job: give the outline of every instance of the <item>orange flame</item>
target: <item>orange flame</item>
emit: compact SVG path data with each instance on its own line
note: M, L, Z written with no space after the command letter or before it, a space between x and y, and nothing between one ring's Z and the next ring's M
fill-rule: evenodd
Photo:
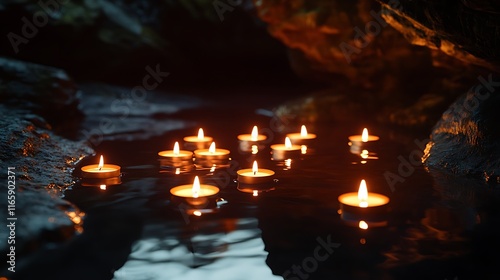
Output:
M193 195L193 198L198 198L200 190L200 184L198 176L196 176L193 183L192 191Z
M257 126L254 126L251 133L251 141L257 141L258 139L258 130Z
M200 140L204 139L204 132L202 128L200 128L198 132L198 139Z
M366 181L363 179L360 184L360 186L358 192L359 207L364 208L368 207L368 193L367 188Z

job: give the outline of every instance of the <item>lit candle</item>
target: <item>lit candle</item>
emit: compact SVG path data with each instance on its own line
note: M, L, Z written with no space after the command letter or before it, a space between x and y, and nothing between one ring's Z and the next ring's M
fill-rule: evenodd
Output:
M376 193L369 193L367 188L366 181L362 180L359 187L358 192L352 192L343 194L338 197L338 201L340 202L340 211L342 219L350 220L363 221L366 223L370 222L373 224L381 225L386 223L384 214L387 212L388 208L386 207L390 200L387 196Z
M170 150L160 151L158 154L160 158L160 160L168 160L166 161L162 161L162 163L179 163L183 161L192 161L192 157L193 153L190 151L184 150L180 150L179 143L175 142L173 149L174 150Z
M316 139L317 135L316 134L308 133L307 129L305 125L303 125L302 124L300 133L291 133L287 134L287 137L289 137L292 143L295 144L305 144L311 140Z
M81 168L81 173L83 178L96 179L104 179L116 177L119 177L121 168L120 166L111 164L104 164L103 156L101 154L99 164L88 165Z
M266 140L268 136L261 134L260 133L259 135L257 126L254 126L252 130L251 134L241 134L237 136L237 137L239 141L239 146L241 151L250 151L254 154L258 152L259 146L261 146L261 142Z
M257 161L254 161L253 166L251 169L242 169L237 171L238 176L237 179L239 183L248 184L262 184L271 183L273 179L275 172L271 170L267 169L259 169L257 163Z
M212 142L212 143L209 148L210 149L199 149L194 151L195 157L196 159L217 160L225 160L229 159L230 151L226 149L220 149L216 148L215 142Z
M374 141L378 141L380 138L377 136L373 135L369 135L368 132L367 128L364 128L362 134L360 135L353 135L348 137L349 141L350 141L353 143L364 143Z
M173 200L184 202L194 206L206 207L210 204L209 198L213 198L219 193L219 188L212 185L201 184L197 175L194 179L193 184L180 185L175 187L170 190ZM213 202L216 203L214 198Z
M275 160L281 160L293 157L296 157L300 155L301 151L301 146L299 145L292 144L290 138L286 136L284 144L275 144L271 145L272 153L274 161Z
M197 136L187 136L182 139L186 142L186 146L191 149L205 149L209 144L209 143L213 141L213 137L205 136L202 128L200 128Z

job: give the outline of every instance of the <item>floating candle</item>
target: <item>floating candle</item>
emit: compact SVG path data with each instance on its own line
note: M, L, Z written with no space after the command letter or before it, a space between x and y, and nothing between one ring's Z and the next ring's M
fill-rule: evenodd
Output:
M99 164L88 165L81 168L81 173L83 178L100 179L105 179L115 177L119 177L121 168L120 166L111 164L104 164L104 160L102 155L101 154Z
M190 151L184 150L180 150L178 142L175 142L173 149L174 150L170 150L160 151L158 154L161 160L162 159L167 159L173 162L179 162L188 160L192 160L192 155L194 154Z
M197 159L220 160L224 160L229 158L230 152L229 150L225 149L220 149L216 148L215 142L212 142L212 143L209 148L210 149L199 149L194 151L195 157Z
M175 187L170 190L173 200L186 202L191 205L204 207L210 204L209 198L214 197L219 193L219 188L211 185L201 184L197 175L194 179L193 184L180 185ZM212 204L216 204L215 197Z
M257 161L254 161L253 166L251 169L242 169L237 171L238 176L237 178L238 182L245 184L262 184L271 183L273 179L275 172L271 170L267 169L259 169L257 163Z
M187 136L183 138L187 147L191 149L202 149L206 148L209 144L209 143L213 141L213 137L205 136L202 128L200 128L197 136Z
M369 135L368 132L367 128L364 128L362 134L363 135L353 135L348 137L349 141L353 142L354 143L364 143L374 141L378 141L380 138L377 136L373 135Z
M239 141L239 149L242 151L251 151L253 155L254 154L258 153L259 148L262 148L262 142L266 140L267 136L258 133L258 129L255 125L252 130L251 134L241 134L237 136L237 137Z
M285 144L275 144L271 145L272 152L272 156L274 160L281 160L293 157L296 157L300 155L301 151L301 146L299 145L292 144L290 138L286 136L285 140Z
M367 188L365 180L362 180L359 188L358 193L354 192L343 194L337 198L341 204L357 207L364 208L381 206L389 203L389 198L386 196L381 194L373 193L368 194Z
M300 133L291 133L287 134L287 137L289 137L292 143L295 144L304 144L316 138L317 136L316 134L308 133L308 132L305 125L303 125L302 124Z
M338 201L340 202L340 211L342 219L354 221L357 223L360 221L370 222L371 225L381 226L386 225L385 215L388 210L387 205L390 200L387 196L376 193L368 193L366 181L362 180L359 187L358 192L352 192L343 194L338 197Z

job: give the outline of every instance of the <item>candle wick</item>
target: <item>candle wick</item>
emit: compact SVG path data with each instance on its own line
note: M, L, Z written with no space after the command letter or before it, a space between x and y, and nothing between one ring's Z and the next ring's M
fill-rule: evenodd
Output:
M257 171L253 171L253 175L256 175Z
M101 171L102 169L102 167L99 167L98 170Z

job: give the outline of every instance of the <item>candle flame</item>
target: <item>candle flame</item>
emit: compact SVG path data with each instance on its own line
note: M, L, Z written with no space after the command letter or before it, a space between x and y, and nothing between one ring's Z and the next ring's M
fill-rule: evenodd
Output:
M254 161L252 169L254 175L256 175L258 171L258 168L257 161Z
M195 210L193 213L193 215L200 217L202 214L202 212L198 210Z
M251 141L257 141L258 139L258 130L257 126L254 126L251 133Z
M369 136L367 128L364 128L362 134L362 142L368 142Z
M103 166L104 168L104 162L103 157L101 154L100 159L98 166L98 169L101 170L102 170Z
M291 138L287 137L285 139L285 147L286 149L290 149L292 148L292 144L290 139Z
M210 146L208 151L213 154L214 152L215 154L216 150L215 142L212 142Z
M194 180L192 190L193 198L198 198L200 190L200 184L198 176L196 176Z
M204 139L204 132L202 128L200 128L198 132L198 139L200 140Z
M363 220L359 222L359 228L364 230L368 229L368 224L364 221Z
M301 133L300 133L302 137L306 137L308 134L307 130L305 125L302 125L301 128Z
M106 186L107 187L105 184L101 184L103 185L100 185L100 189L102 190L106 190Z
M258 190L253 190L253 195L254 197L258 196Z
M175 142L173 150L174 155L179 155L180 151L179 144L178 142Z
M358 192L359 207L364 208L368 207L368 193L367 188L366 181L363 179L360 184L360 186Z

